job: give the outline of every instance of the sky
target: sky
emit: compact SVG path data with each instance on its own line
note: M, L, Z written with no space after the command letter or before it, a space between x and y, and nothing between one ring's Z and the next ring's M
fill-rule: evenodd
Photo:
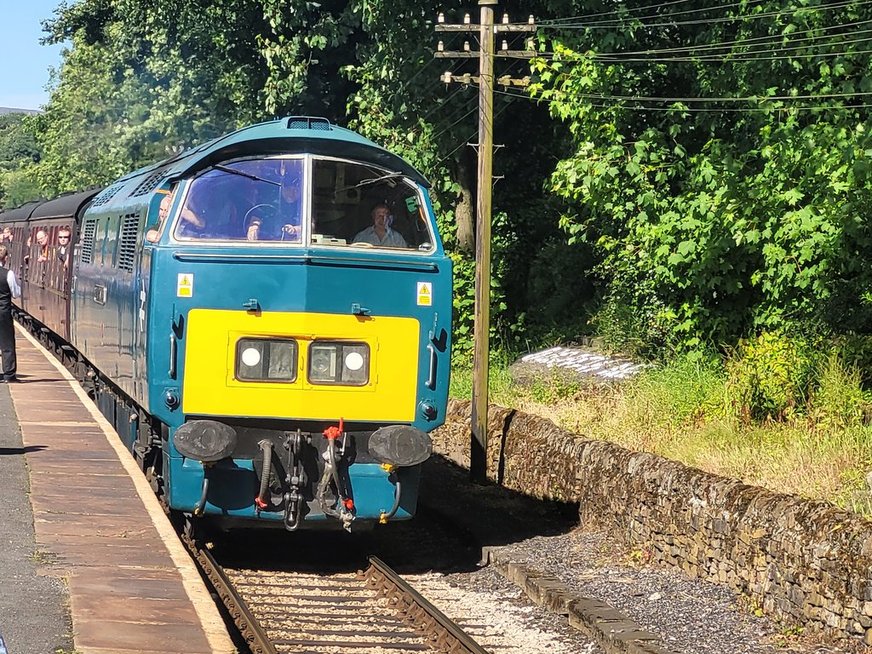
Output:
M48 101L48 93L45 88L49 81L49 68L56 68L60 65L62 46L46 46L39 44L43 34L40 21L52 17L55 8L59 5L61 0L0 0L0 107L9 107L23 109L38 109Z

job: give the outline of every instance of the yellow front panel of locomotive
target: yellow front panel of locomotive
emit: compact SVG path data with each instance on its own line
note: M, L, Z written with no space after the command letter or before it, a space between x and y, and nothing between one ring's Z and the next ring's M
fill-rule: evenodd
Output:
M185 358L182 409L186 414L337 420L410 422L414 419L418 368L419 322L413 318L379 317L309 313L254 313L222 310L194 309L188 314L188 328L184 338ZM361 386L347 386L312 384L307 379L309 344L315 340L349 341L368 343L370 352L368 384ZM240 338L294 338L298 346L296 382L239 381L235 377L236 344Z

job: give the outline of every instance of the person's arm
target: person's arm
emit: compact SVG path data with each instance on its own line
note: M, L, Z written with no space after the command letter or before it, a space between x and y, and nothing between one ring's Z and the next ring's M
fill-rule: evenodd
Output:
M13 298L19 298L21 294L21 290L17 282L16 277L13 271L9 270L7 274L7 283L10 289Z
M195 212L197 211L195 207L188 205L183 208L180 215L183 220L198 228L203 228L205 225L205 221Z
M261 223L260 218L254 217L250 222L246 232L246 239L249 241L254 241L258 240Z

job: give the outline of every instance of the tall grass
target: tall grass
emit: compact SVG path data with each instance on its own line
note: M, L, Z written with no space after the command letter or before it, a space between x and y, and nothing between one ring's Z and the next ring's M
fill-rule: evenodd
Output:
M611 441L633 450L651 452L717 474L774 490L827 501L872 516L872 498L866 488L866 475L872 468L872 433L869 394L862 389L860 372L843 364L836 354L829 354L818 364L805 404L791 413L789 418L752 420L723 361L715 357L679 357L667 364L648 369L632 381L617 385L588 384L563 372L544 375L532 384L514 384L505 361L497 361L491 368L490 401L550 419L562 427L588 438ZM459 370L453 374L452 396L471 397L471 370Z

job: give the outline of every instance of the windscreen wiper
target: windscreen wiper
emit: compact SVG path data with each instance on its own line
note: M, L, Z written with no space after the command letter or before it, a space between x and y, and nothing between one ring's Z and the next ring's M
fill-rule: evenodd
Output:
M363 180L354 185L337 189L334 194L353 189L355 189L374 184L382 181L399 177L405 177L405 174L401 172L391 172L380 176Z
M273 185L279 187L283 186L280 183L260 177L256 175L242 171L220 164L216 164L211 168L225 172L245 177L257 181Z

